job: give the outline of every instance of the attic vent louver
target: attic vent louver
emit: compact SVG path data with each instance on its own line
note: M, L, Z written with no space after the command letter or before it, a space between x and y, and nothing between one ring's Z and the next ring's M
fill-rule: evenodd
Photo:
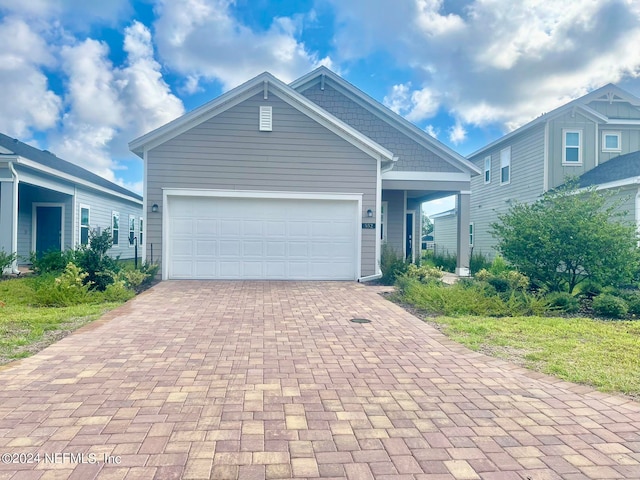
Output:
M260 106L259 130L260 131L272 131L272 106Z

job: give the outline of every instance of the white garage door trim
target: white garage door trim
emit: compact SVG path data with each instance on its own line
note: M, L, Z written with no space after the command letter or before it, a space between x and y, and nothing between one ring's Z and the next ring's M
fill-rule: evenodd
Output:
M361 267L362 235L361 227L362 203L363 194L359 193L292 192L221 190L163 188L162 229L162 276L163 280L169 279L169 267L170 249L169 242L171 225L169 221L171 212L170 197L212 197L256 199L287 199L352 201L357 204L354 214L354 225L356 242L354 255L356 260L353 281L360 277Z

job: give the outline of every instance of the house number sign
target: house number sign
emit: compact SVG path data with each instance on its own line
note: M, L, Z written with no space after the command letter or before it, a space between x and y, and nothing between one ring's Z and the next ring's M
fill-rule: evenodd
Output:
M375 229L375 223L362 223L362 229Z

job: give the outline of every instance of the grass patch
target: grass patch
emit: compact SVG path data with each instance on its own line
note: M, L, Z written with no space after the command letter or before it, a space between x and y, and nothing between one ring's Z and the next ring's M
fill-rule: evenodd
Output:
M36 295L36 288L43 279L38 277L28 277L0 281L0 364L4 364L16 359L29 356L51 344L80 327L96 319L108 311L124 303L99 301L64 307L42 307L31 305Z
M603 392L618 392L640 399L640 321L605 321L586 318L528 317L515 317L501 318L474 316L455 317L426 317L426 322L433 324L446 335L473 350L504 359L533 370L553 375L568 381L592 386Z

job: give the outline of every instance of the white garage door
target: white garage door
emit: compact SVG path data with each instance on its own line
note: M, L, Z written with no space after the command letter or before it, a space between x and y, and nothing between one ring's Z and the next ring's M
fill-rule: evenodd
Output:
M177 279L280 279L303 280L351 280L356 279L358 202L351 200L324 200L171 196L168 201L169 230L168 259L168 278Z

